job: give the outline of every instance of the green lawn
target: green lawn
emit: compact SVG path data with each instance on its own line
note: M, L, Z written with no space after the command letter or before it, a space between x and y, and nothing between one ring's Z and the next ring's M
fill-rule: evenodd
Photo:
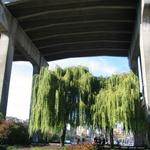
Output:
M7 146L9 147L5 146L0 146L0 150L64 150L64 148L60 148L59 146L44 146L30 147L26 147L12 146Z

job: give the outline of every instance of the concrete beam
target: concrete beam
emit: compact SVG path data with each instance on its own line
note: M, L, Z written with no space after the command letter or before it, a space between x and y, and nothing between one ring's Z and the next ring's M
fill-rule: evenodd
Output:
M14 18L5 6L1 3L0 4L0 32L2 32L7 31L8 33L9 34L14 36L14 39L15 43L19 44L21 48L20 50L21 54L22 52L30 62L35 65L42 66L48 66L48 64L44 57L41 55L39 51L27 35L23 30L16 19ZM17 29L13 31L13 33L10 31L13 29Z
M100 3L101 8L100 6L99 8L106 9L115 9L113 8L120 9L135 9L135 1L128 0L124 1L120 0L113 0L109 1L103 0L100 1L96 0L64 0L66 1L59 0L51 2L52 1L46 0L42 0L44 1L38 0L36 0L36 5L34 0L31 0L31 1L16 5L13 8L13 4L11 7L9 7L12 11L16 8L15 7L19 8L14 12L17 12L17 17L23 19L37 16L49 13L51 9L51 11L56 10L54 11L59 10L61 14L62 13L64 13L61 11L65 11L70 8L72 10L70 10L71 12L69 13L74 13L72 12L76 10L73 8L89 9L89 7L95 7L95 9L97 8ZM33 10L33 8L32 6L35 6ZM34 14L36 15L33 15Z
M55 47L59 47L57 48L62 47L64 47L68 45L73 45L78 44L76 45L85 44L87 45L89 42L90 44L95 43L107 43L116 44L114 43L121 44L130 44L130 41L128 40L121 40L123 41L116 39L118 40L96 40L98 39L94 40L87 40L83 41L79 39L78 41L68 42L61 42L63 43L59 42L61 43L50 44L48 43L44 45L40 46L39 45L39 49L49 48L53 49Z
M18 4L24 3L28 1L31 1L29 0L8 0L11 2L7 3L6 4L7 0L2 0L2 2L8 6L10 6Z
M99 40L100 38L105 37L106 39L106 36L110 38L111 37L116 38L116 40L119 35L119 39L125 39L122 37L127 37L127 39L129 39L132 33L133 32L128 32L124 31L120 32L121 31L115 32L117 31L111 32L113 31L102 31L96 30L98 31L91 31L87 32L89 31L81 32L70 33L58 34L60 33L53 35L51 35L43 37L38 37L32 40L35 42L37 41L41 43L42 39L43 41L49 39L50 39L51 42L54 39L56 41L60 40L65 39L68 37L67 41L69 41L70 37L72 38L70 39L77 37L77 39L81 38L82 39L89 37L91 37L95 35L95 36L97 35ZM58 39L58 38L62 38L63 39Z

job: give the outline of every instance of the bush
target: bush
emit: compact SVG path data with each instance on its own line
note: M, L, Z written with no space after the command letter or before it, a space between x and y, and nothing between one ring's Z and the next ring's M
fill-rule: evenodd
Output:
M9 134L10 122L4 121L0 121L0 144L7 144Z
M95 146L91 144L78 144L76 145L71 145L66 148L66 150L95 150Z
M27 127L25 127L22 123L18 123L7 121L0 121L0 144L17 145L15 144L20 145L24 145L29 144L29 136L28 132Z

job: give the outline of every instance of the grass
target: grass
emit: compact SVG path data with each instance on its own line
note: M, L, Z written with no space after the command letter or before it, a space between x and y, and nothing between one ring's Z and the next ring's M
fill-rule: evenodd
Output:
M0 146L0 150L65 150L65 148L61 148L57 146L41 146L31 147L27 147L13 146Z

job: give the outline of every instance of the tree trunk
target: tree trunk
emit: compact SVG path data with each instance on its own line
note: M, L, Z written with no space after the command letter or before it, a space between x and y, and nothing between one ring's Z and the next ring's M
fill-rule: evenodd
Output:
M146 145L145 143L146 147L150 148L150 127L147 128L146 137Z
M110 143L112 149L114 146L113 131L113 128L111 128L110 131Z
M106 126L105 134L105 138L107 144L108 142L109 134L109 130Z
M136 133L134 133L134 146L145 146L146 144L146 133L142 132L144 133L136 131Z
M62 131L62 133L60 139L60 144L62 148L64 145L66 133L66 125L65 125Z
M145 146L146 134L146 132L144 135L144 131L142 132L143 131L139 131L138 122L139 119L141 119L137 117L139 117L139 113L138 113L136 115L136 121L135 119L136 123L136 129L134 133L134 146ZM138 108L138 107L137 106L137 108ZM138 112L138 109L137 111Z

